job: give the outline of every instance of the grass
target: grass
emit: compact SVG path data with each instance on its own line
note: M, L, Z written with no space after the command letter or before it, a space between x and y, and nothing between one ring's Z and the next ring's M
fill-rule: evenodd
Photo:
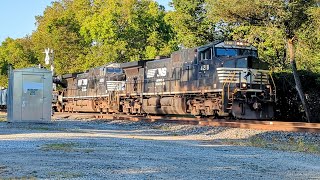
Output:
M272 140L268 141L262 138L258 137L251 137L251 138L244 140L233 140L227 139L229 140L223 140L223 143L230 145L249 146L255 147L266 148L276 150L287 151L296 152L300 152L311 153L320 154L320 145L314 144L312 144L304 142L302 138L296 139L298 140L291 139L289 138L287 142L279 141L278 139L274 138Z
M164 131L170 131L171 130L169 126L155 126L151 128L156 129Z
M0 122L7 122L7 117L5 116L1 116L0 114Z
M48 172L48 175L50 178L59 179L61 178L66 179L79 178L83 176L81 173L71 172Z
M75 151L75 149L80 145L76 143L54 143L52 144L46 144L41 147L41 150L46 151L59 151L70 152Z
M77 143L53 143L51 144L46 144L42 146L41 147L40 149L44 151L55 151L72 152L80 152L89 153L94 152L94 149L92 148L85 148L81 147L81 145Z
M25 176L21 177L17 177L3 178L3 180L34 180L39 179L37 177L29 176Z

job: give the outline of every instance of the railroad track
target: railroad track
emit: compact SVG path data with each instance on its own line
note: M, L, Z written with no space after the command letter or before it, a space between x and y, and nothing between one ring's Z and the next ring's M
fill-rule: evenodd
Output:
M299 132L305 132L320 133L320 123L312 123L294 122L272 121L266 121L244 120L228 120L218 119L202 118L180 117L156 116L136 116L120 115L108 114L86 113L57 113L57 115L61 114L66 116L81 117L87 117L99 119L120 120L138 121L151 122L176 123L181 124L185 124L205 126L212 126L227 127L236 128L251 129L273 131L278 131Z

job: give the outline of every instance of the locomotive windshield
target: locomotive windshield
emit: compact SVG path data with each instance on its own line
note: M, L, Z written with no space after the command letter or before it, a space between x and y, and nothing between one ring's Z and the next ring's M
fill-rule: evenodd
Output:
M220 57L221 56L236 56L237 54L237 49L225 48L216 48L216 56Z
M121 73L122 73L122 69L120 68L107 68L107 73L118 73L116 74Z
M236 68L245 68L260 69L267 70L269 69L268 64L264 62L253 56L249 56L246 58L242 58L229 60L225 60L223 63L223 67Z
M228 48L216 48L216 52L215 52L217 57L230 56L253 56L257 57L257 52L256 50L244 49Z

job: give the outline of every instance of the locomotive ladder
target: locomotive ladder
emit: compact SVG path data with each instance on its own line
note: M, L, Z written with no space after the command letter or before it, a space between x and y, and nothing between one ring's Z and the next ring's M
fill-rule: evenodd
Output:
M230 86L233 81L234 78L237 73L237 71L233 71L232 74L229 75L223 85L222 97L223 107L224 109L225 107L225 87L227 84L227 100L228 100L226 109L229 110L233 107L232 106L233 93L231 99L230 98Z

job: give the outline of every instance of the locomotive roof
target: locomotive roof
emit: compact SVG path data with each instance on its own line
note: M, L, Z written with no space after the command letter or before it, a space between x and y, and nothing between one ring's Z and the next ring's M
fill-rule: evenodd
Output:
M248 49L253 50L257 50L256 48L248 43L244 42L236 41L217 41L210 43L206 45L201 46L197 48L199 52L200 51L201 51L214 46L215 47L229 48Z
M107 64L100 66L92 68L90 69L98 69L107 67L108 68L120 68L121 64L119 63L110 63L108 64Z
M144 67L146 62L149 60L138 60L140 61L136 61L128 62L120 64L120 68L124 69L136 67Z
M65 79L69 78L73 78L77 77L77 75L82 73L84 72L79 72L77 73L70 73L62 75L62 78Z
M146 61L146 64L149 64L152 63L150 64L155 63L164 62L172 59L170 58L164 58L162 59L157 59L149 61Z
M230 48L244 49L257 50L255 47L250 44L245 42L231 41L224 41L226 42L222 42L215 45L215 47Z

